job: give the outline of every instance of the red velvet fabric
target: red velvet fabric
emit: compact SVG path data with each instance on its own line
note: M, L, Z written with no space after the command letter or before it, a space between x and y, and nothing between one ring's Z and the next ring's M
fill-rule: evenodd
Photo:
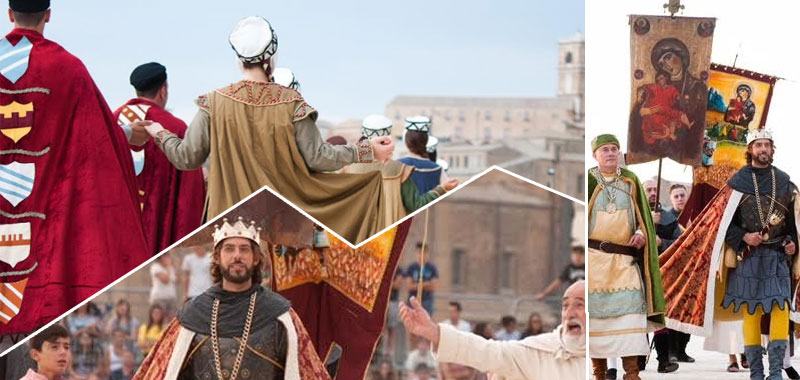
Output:
M0 262L0 273L29 268L37 261L39 266L30 274L19 314L6 325L0 324L0 335L30 332L55 318L151 257L147 247L140 219L132 161L125 135L118 126L107 104L81 61L56 44L35 31L15 29L4 38L15 46L24 35L33 44L26 73L14 84L0 75L0 88L7 90L22 90L36 87L48 90L49 94L38 92L15 94L0 93L0 106L16 102L34 104L32 130L16 143L5 135L0 136L0 164L8 164L14 161L35 164L35 179L31 195L15 207L4 198L0 198L0 210L9 214L32 212L45 214L45 219L28 216L13 219L0 214L0 224L31 222L30 256L13 268ZM42 152L46 147L49 151L39 156L8 152L11 148ZM2 282L18 281L27 276L6 276Z
M146 144L140 147L130 146L135 151L145 150L144 168L136 178L140 192L139 199L142 204L142 223L148 244L154 254L163 250L176 241L198 228L201 224L205 198L205 185L201 169L180 171L175 168L151 138ZM185 123L155 103L146 99L136 98L129 101L124 105L140 104L150 106L145 118L159 123L166 129L183 138L187 127ZM121 111L121 107L114 112L115 120Z
M386 268L378 285L380 287L372 312L367 311L331 285L325 282L304 284L279 293L291 301L292 307L300 317L321 359L325 361L332 344L336 343L343 349L335 379L364 379L386 320L392 281L413 219L409 219L398 226Z

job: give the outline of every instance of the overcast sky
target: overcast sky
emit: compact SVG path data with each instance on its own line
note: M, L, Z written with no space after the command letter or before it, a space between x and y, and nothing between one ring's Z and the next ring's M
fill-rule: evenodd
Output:
M278 66L293 68L301 84L304 97L319 110L322 118L336 121L384 112L385 105L396 95L552 96L556 88L557 41L584 30L584 0L556 1L430 1L412 0L400 2L357 1L189 1L139 0L132 2L91 0L71 1L55 0L52 5L53 17L44 34L66 47L86 64L113 109L134 95L128 79L131 70L142 62L157 61L167 66L170 85L169 107L183 119L190 119L196 110L192 102L195 97L240 79L234 55L227 41L230 31L239 19L252 15L264 16L271 22L279 38Z

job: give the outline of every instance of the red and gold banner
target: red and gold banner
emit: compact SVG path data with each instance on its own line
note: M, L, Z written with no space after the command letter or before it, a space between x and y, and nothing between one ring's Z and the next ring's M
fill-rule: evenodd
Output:
M269 247L273 271L271 277L273 288L292 302L292 306L302 320L320 357L325 362L335 344L342 348L336 379L360 379L364 378L386 319L391 285L411 223L409 219L394 228L384 233L357 249L351 248L328 233L329 246L317 247L294 247L277 244Z
M680 163L696 166L701 164L701 151L704 133L710 58L715 22L715 18L701 18L631 15L629 22L631 29L631 65L632 73L631 108L629 122L627 164L641 163L663 158L670 158Z
M710 68L708 104L705 119L705 129L702 156L702 165L695 167L693 171L693 190L681 216L681 223L685 225L695 216L700 213L710 200L735 172L745 165L746 139L747 134L756 132L765 126L774 87L778 77L758 73L747 70L712 63Z

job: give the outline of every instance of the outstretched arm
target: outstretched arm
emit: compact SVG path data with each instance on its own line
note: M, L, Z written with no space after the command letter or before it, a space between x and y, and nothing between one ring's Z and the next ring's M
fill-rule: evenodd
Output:
M324 142L313 118L309 116L294 122L294 128L295 140L299 151L309 169L319 172L338 170L347 165L360 162L372 162L373 158L373 152L370 141L366 140L356 144L340 145L332 145Z
M410 178L401 184L401 195L404 207L408 213L415 211L455 188L458 184L458 180L454 179L450 180L422 195L419 195L419 189L415 182Z
M560 278L556 278L540 293L536 296L536 299L541 301L543 299L557 289L561 284L561 280Z
M530 371L532 367L540 367L531 363L541 361L537 351L527 347L516 341L501 341L487 340L474 334L459 331L451 326L434 323L417 299L412 297L410 307L404 303L400 304L399 316L408 331L431 341L434 353L440 362L456 363L472 367L484 372L490 372L504 377L533 379L542 377Z
M158 122L145 127L150 135L154 137L157 144L161 149L173 165L180 170L189 170L198 168L205 162L210 152L210 117L208 113L199 109L194 118L187 129L183 139L163 128Z

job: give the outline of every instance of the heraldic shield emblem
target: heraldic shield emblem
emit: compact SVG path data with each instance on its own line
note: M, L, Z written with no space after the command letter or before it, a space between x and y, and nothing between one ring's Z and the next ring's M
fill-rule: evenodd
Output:
M0 40L0 73L6 78L13 83L20 79L27 71L30 53L32 49L33 45L26 37L22 37L16 45L12 45L6 38Z
M0 133L12 139L16 143L30 132L33 124L34 110L33 102L22 104L15 101L7 105L0 106Z
M28 258L30 253L31 233L31 226L29 222L19 223L0 225L0 261L8 264L13 267L18 263Z
M6 165L0 165L0 195L15 207L30 195L34 186L35 170L35 164L31 163L25 163L13 162Z

